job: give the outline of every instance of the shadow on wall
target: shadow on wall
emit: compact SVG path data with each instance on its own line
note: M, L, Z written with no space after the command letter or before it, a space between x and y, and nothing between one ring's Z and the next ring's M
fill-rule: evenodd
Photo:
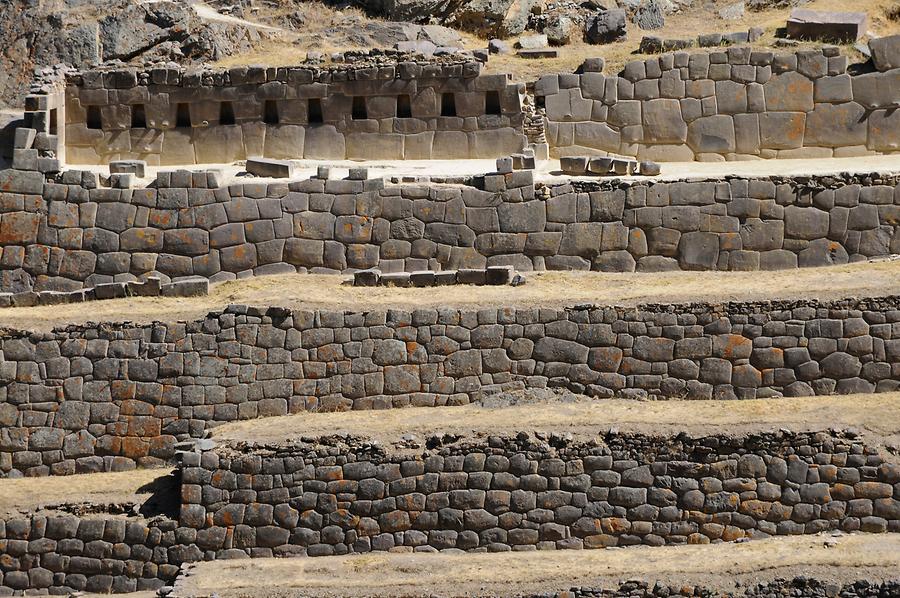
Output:
M15 130L20 127L24 127L25 123L20 114L16 113L8 113L0 112L0 170L10 168L13 152Z
M142 505L139 510L140 514L148 519L157 516L163 516L170 519L177 519L180 511L181 479L181 469L176 469L166 476L162 476L137 489L137 494L152 494Z

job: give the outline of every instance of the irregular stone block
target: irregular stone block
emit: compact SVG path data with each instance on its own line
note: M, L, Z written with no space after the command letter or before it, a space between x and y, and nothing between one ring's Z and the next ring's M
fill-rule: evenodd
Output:
M271 178L290 178L294 176L294 166L292 162L283 160L278 160L263 158L248 158L246 162L246 170L251 174L262 177Z
M867 25L867 16L865 12L831 12L794 8L787 21L787 33L790 38L831 42L852 43L857 41L865 34Z
M894 35L885 37L871 39L868 44L871 54L872 60L877 70L884 72L890 70L900 68L900 35Z

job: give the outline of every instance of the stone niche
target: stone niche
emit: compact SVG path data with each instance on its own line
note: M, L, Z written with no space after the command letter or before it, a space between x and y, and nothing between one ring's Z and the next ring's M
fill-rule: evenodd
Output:
M228 163L254 156L284 159L440 159L495 158L524 149L522 101L525 85L512 83L507 75L482 75L478 62L398 63L386 65L335 65L330 68L310 66L291 68L240 67L227 70L185 70L172 68L101 70L68 75L65 90L65 121L67 160L70 164L100 164L123 159L141 159L152 165Z

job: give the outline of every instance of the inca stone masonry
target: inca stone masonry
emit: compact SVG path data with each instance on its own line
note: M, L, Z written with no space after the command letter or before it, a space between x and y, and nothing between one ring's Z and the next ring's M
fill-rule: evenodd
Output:
M74 326L48 333L7 332L0 344L3 360L0 364L0 476L33 476L112 471L163 464L174 459L177 441L200 437L210 427L224 422L316 410L378 409L391 407L460 405L501 390L560 387L598 397L646 397L700 399L739 399L896 391L900 385L900 300L891 297L821 303L804 301L715 305L645 306L638 309L594 306L569 309L522 308L393 310L362 312L297 311L236 306L193 322L171 324Z
M358 553L404 546L416 551L455 550L479 551L538 550L716 542L833 530L877 532L900 531L900 468L884 461L851 431L660 437L600 431L591 440L574 440L551 434L520 433L511 436L465 437L449 443L435 438L415 456L402 456L353 436L292 440L261 446L238 443L182 454L179 512L124 516L108 514L80 515L54 511L0 518L0 543L5 547L0 592L19 595L26 590L120 592L158 588L175 578L182 563L210 559ZM177 493L178 482L164 491Z

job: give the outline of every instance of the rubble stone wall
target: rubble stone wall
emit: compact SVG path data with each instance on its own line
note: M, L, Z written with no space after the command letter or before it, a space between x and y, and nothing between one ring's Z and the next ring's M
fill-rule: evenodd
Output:
M715 542L832 530L872 532L900 531L900 469L850 431L781 432L731 436L652 436L600 431L589 441L524 431L507 436L428 439L429 447L406 457L354 437L335 437L267 446L227 446L183 454L180 466L180 513L148 516L51 512L0 517L0 593L22 595L26 590L112 592L156 589L175 580L180 564L203 560L302 555L312 556L388 550L401 546L417 551L570 549Z
M675 52L628 64L618 77L600 73L544 75L534 86L538 102L545 106L547 138L554 156L612 153L659 161L711 161L768 158L820 158L892 153L900 151L900 117L895 109L900 99L900 69L849 74L847 58L834 47L779 55L742 46L706 53Z
M201 437L209 427L226 422L314 410L382 409L391 407L460 405L495 392L556 387L600 397L618 396L699 399L737 399L895 391L900 385L900 298L887 298L820 303L808 301L628 307L436 309L342 312L259 309L236 305L197 321L172 324L73 326L48 333L5 332L0 342L0 474L5 477L59 475L160 465L173 459L178 440Z
M216 551L242 551L260 556L343 554L395 548L484 550L592 548L615 546L703 543L833 530L879 532L900 530L900 467L883 461L850 433L768 433L734 437L657 437L601 432L593 441L575 441L551 434L466 437L445 446L436 438L413 456L385 455L385 448L357 438L320 438L316 442L228 448L191 456L183 471L181 526L193 527Z
M83 515L61 512L8 516L0 519L0 540L2 560L0 564L0 596L24 596L26 591L65 595L71 592L122 593L157 589L176 580L180 563L198 560L195 548L181 543L191 541L191 530L179 529L177 521L166 517L155 517L149 520L139 516L106 514L102 513Z
M512 83L506 75L480 75L480 63L472 62L421 64L409 62L378 66L339 65L330 69L311 66L290 68L239 67L221 71L156 68L148 71L122 70L90 71L68 77L65 93L66 160L71 164L101 164L120 159L141 159L152 165L230 163L253 156L293 159L427 159L494 158L521 151L524 147L522 100L524 85Z
M311 180L272 183L250 182L221 186L214 172L164 172L147 188L129 189L99 187L97 174L71 169L47 181L40 172L0 170L0 292L66 291L157 275L165 282L198 275L216 282L243 276L291 272L345 272L375 267L385 272L515 266L518 270L571 269L616 271L703 270L768 270L835 264L900 253L900 182L896 175L863 175L682 181L579 181L534 185L530 170L480 177L463 184L413 183L386 185L380 180Z

